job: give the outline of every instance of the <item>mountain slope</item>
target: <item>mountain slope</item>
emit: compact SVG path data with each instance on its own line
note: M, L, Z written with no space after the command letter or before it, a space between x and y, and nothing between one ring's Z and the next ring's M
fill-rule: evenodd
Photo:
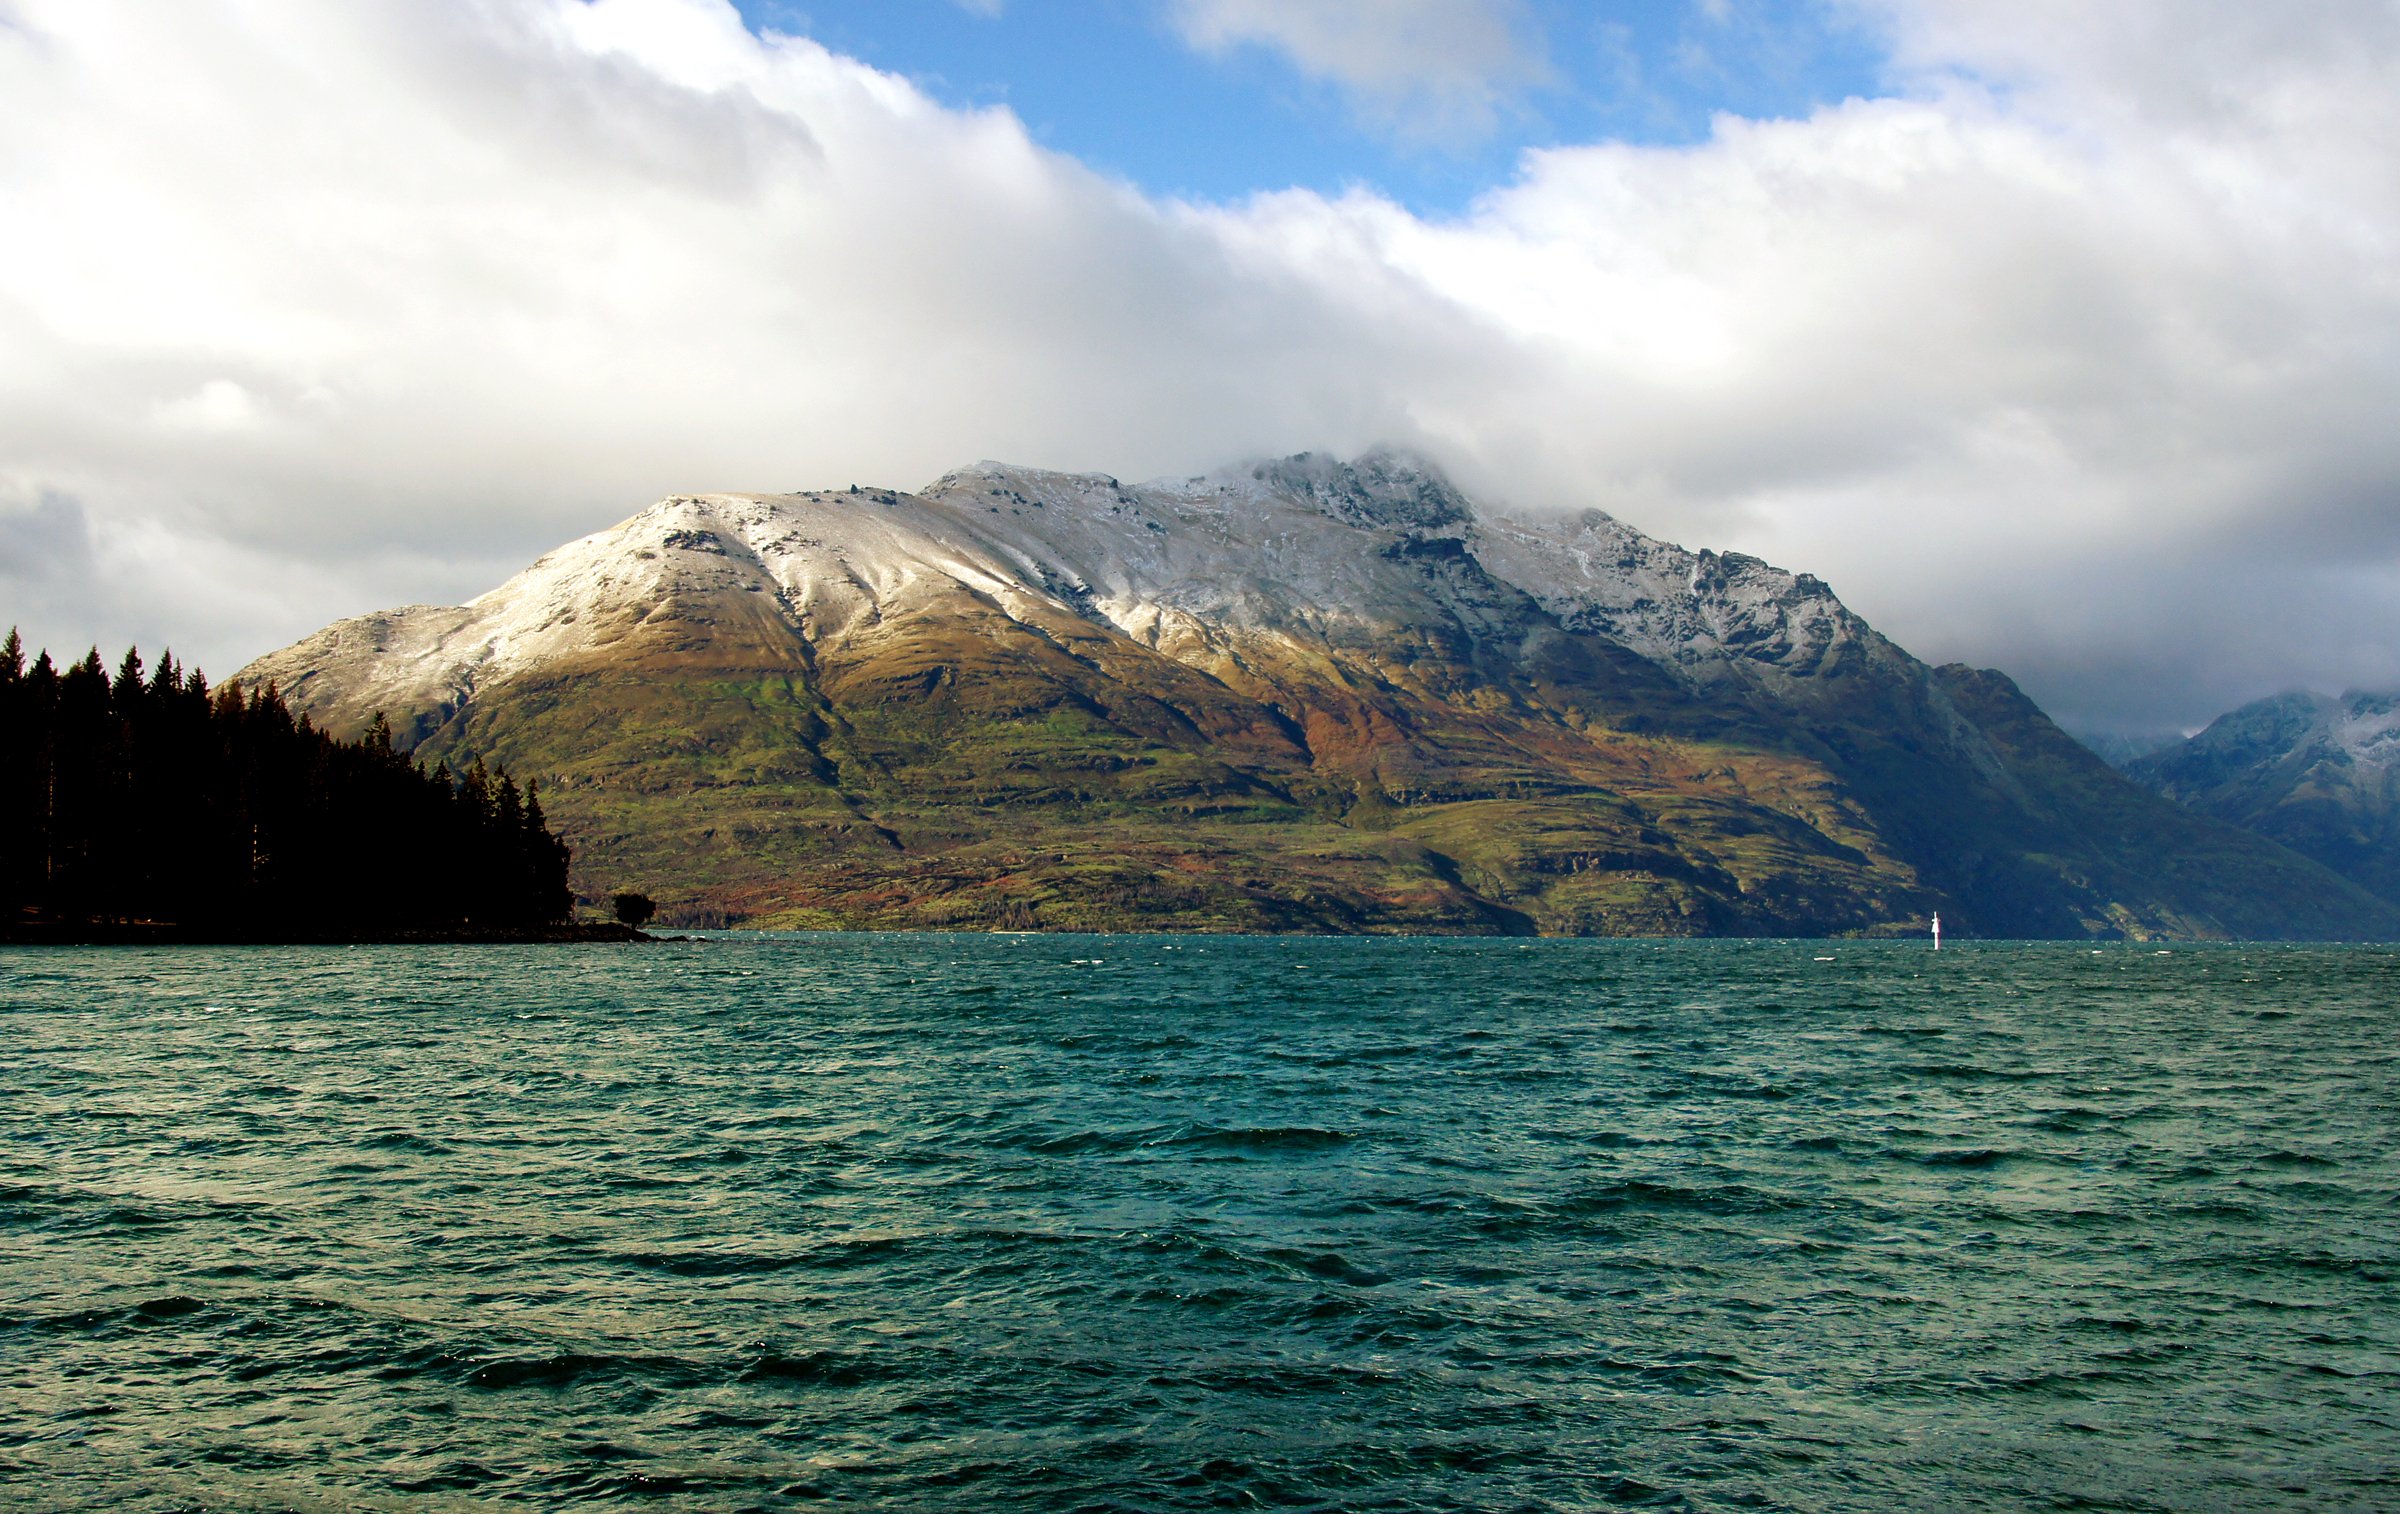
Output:
M2400 695L2351 693L2339 699L2297 691L2252 703L2229 713L2183 743L2131 763L2125 771L2137 782L2193 810L2262 834L2331 868L2388 901L2400 902Z
M2270 845L2205 826L2090 764L2061 783L2040 712L1972 698L1876 633L1811 576L1652 540L1598 511L1554 519L1482 513L1430 467L1389 453L1346 464L1309 455L1151 485L982 464L920 490L676 497L552 554L468 607L412 607L340 623L245 670L338 730L382 712L426 756L482 755L542 779L588 888L637 883L676 905L766 923L1696 933L1912 929L1932 908L1982 934L2389 934L2400 915ZM2197 846L2247 858L2265 890L2173 872L2166 854Z

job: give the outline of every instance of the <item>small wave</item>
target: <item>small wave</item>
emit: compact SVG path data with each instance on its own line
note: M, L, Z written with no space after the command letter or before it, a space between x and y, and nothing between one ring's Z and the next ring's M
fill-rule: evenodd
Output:
M795 1264L821 1270L834 1270L878 1265L902 1254L912 1243L909 1237L901 1235L865 1235L814 1246L804 1258L795 1259Z
M625 1266L682 1277L719 1277L770 1274L812 1264L807 1258L783 1254L696 1249L677 1251L635 1251L612 1253L607 1259Z
M1997 1068L1968 1063L1941 1062L1903 1064L1900 1071L1920 1077L1956 1080L2029 1081L2053 1077L2052 1073L2035 1069Z
M689 1363L665 1357L567 1351L534 1356L489 1358L477 1362L466 1371L462 1380L469 1386L491 1390L523 1388L563 1388L590 1379L634 1378L683 1384L706 1377Z
M194 1268L190 1275L214 1279L261 1279L271 1281L286 1281L304 1274L307 1268L290 1264L274 1265L246 1262L222 1262Z
M693 1491L695 1485L689 1477L677 1473L641 1471L619 1471L601 1475L570 1475L550 1479L550 1485L559 1491L579 1496L578 1500L606 1501L627 1497L651 1498Z
M1806 1206L1798 1199L1741 1184L1704 1189L1633 1179L1610 1183L1581 1193L1559 1207L1562 1214L1583 1216L1633 1210L1682 1210L1718 1214L1746 1214L1780 1212Z
M422 1472L401 1472L389 1477L387 1485L398 1492L419 1494L468 1491L504 1479L504 1474L474 1460L456 1460Z
M2113 1117L2102 1111L2080 1106L2071 1106L2041 1113L2023 1122L2031 1128L2055 1133L2078 1134L2100 1128L2112 1123Z
M154 1320L174 1319L200 1312L207 1307L205 1301L189 1295L177 1294L148 1299L134 1306L133 1313L143 1319Z
M1267 1365L1223 1366L1182 1372L1168 1371L1153 1374L1147 1381L1154 1387L1196 1386L1214 1395L1249 1395L1264 1399L1335 1400L1364 1388L1373 1389L1388 1387L1394 1380L1394 1374L1371 1365L1319 1364Z
M2178 1218L2255 1220L2261 1217L2257 1206L2229 1199L2208 1198L2176 1205L2168 1212Z
M1145 1286L1120 1290L1117 1296L1129 1301L1150 1304L1167 1304L1210 1311L1221 1311L1245 1307L1257 1302L1262 1295L1254 1289L1224 1285L1195 1289L1172 1283L1154 1283Z
M541 1357L480 1362L466 1373L465 1380L470 1386L489 1389L565 1386L585 1376L613 1373L618 1365L616 1358L575 1353L564 1353Z
M2026 1154L2012 1149L1981 1147L1917 1150L1902 1148L1886 1148L1884 1155L1924 1166L1975 1169L1991 1168L2019 1159Z
M639 1191L686 1188L705 1182L706 1178L698 1176L670 1177L638 1173L608 1173L600 1179L601 1185L611 1190L626 1191Z
M1391 1213L1448 1216L1482 1211L1495 1202L1490 1196L1470 1190L1445 1190L1436 1192L1372 1194L1359 1196L1346 1202L1337 1212L1350 1213Z
M16 1214L7 1213L8 1198L0 1195L0 1218L46 1230L103 1233L113 1229L154 1230L251 1214L269 1207L258 1200L242 1198L134 1198L88 1189L26 1187L15 1190Z
M205 1218L204 1206L171 1204L141 1205L118 1203L92 1213L72 1217L78 1227L96 1230L123 1229L145 1229L173 1226Z
M734 1166L747 1163L752 1160L752 1154L746 1149L735 1145L675 1155L671 1160L675 1166Z
M738 1373L741 1381L787 1383L834 1387L855 1386L893 1376L892 1371L855 1354L826 1350L792 1353L766 1351L749 1359Z
M2257 1165L2314 1168L2337 1168L2342 1165L2339 1161L2316 1154L2286 1150L2274 1150L2253 1158Z
M1633 1375L1674 1386L1686 1386L1706 1389L1728 1382L1754 1384L1764 1381L1762 1377L1744 1367L1738 1358L1723 1352L1702 1351L1661 1361L1638 1361L1605 1357L1599 1364L1604 1370Z
M2108 1367L2093 1367L2070 1371L2039 1370L2016 1373L1986 1373L1973 1375L1958 1386L1967 1391L2073 1401L2090 1400L2100 1388L2116 1383L2148 1381L2151 1373Z
M1050 1136L1028 1143L1025 1149L1043 1155L1068 1156L1131 1151L1159 1147L1194 1147L1247 1151L1312 1150L1346 1144L1354 1138L1346 1132L1307 1126L1257 1127L1186 1123L1110 1130L1083 1130Z
M1308 1251L1290 1248L1274 1248L1263 1253L1266 1257L1314 1277L1361 1287L1375 1287L1392 1281L1391 1275L1356 1263L1336 1251Z
M359 1141L358 1145L371 1149L397 1151L424 1154L450 1154L454 1148L442 1142L408 1132L383 1132Z
M1354 1138L1346 1132L1309 1126L1240 1127L1191 1126L1173 1139L1175 1145L1267 1150L1312 1150L1347 1144Z
M2074 1331L2124 1335L2142 1333L2154 1328L2147 1322L2137 1318L2122 1316L2081 1316L2067 1321L2067 1328Z
M1160 1143L1178 1127L1168 1126L1146 1126L1117 1130L1086 1129L1044 1137L1027 1143L1025 1149L1036 1154L1052 1156L1073 1156L1126 1151Z
M1794 1096L1793 1091L1783 1085L1726 1079L1708 1079L1701 1085L1707 1094L1715 1097L1777 1101L1788 1100Z
M80 1307L53 1313L0 1314L0 1330L26 1329L65 1335L108 1335L123 1327L144 1328L222 1312L210 1301L187 1294L158 1295L129 1305L112 1306L102 1305Z

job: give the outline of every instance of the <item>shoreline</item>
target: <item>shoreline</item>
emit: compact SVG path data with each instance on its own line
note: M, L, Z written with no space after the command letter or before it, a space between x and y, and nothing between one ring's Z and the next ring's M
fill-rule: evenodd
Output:
M515 927L436 927L380 930L369 927L303 929L190 927L166 922L121 921L113 922L24 922L0 930L0 946L390 945L634 944L656 942L661 938L618 922L560 922L548 925Z

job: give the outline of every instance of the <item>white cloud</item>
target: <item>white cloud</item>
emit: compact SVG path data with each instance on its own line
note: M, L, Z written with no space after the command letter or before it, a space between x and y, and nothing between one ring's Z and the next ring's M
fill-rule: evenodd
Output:
M227 432L240 431L256 424L261 415L255 397L238 383L222 378L209 380L187 396L155 405L153 415L160 426L176 430Z
M1694 148L1572 147L1539 153L1464 219L1428 222L1372 195L1277 194L1235 207L1157 203L1037 147L1007 112L960 112L805 40L757 40L720 0L191 0L0 0L0 471L0 615L60 647L169 639L219 673L340 613L477 592L537 553L671 490L919 482L981 455L1147 477L1264 451L1417 442L1481 487L1530 505L1603 505L1648 530L1813 569L1915 651L2006 666L2073 719L2184 724L2286 682L2400 684L2400 227L2390 7L2344 12L2345 38L2275 41L2234 8L2159 2L2017 14L1954 0L1871 0L1902 48L1907 93L1773 124L1728 119ZM2257 53L2249 75L2212 71L2227 51Z
M2095 6L2080 0L1836 0L1890 35L1898 64L1926 75L1960 74L2021 91L2056 107L2061 118L2116 125L2136 114L2157 122L2228 127L2289 125L2325 109L2338 116L2363 103L2349 89L2379 75L2400 42L2400 9L2387 0L2306 0L2305 5L2263 5L2247 0L2149 0Z
M1428 141L1487 132L1520 92L1550 76L1539 28L1521 0L1266 0L1168 0L1170 18L1188 45L1220 55L1250 45L1277 52L1306 75L1338 84L1375 120L1409 138Z

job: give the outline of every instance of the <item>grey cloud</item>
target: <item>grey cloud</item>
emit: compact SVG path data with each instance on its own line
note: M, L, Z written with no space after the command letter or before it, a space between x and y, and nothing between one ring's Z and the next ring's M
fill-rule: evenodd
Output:
M2400 9L2386 0L2308 0L2301 6L2256 4L2253 0L2183 0L2095 5L2076 0L1838 0L1845 8L1869 18L1892 38L1898 68L1925 78L1954 74L2039 98L2065 119L2090 120L2097 111L2130 113L2189 127L2238 127L2314 113L2316 94L2332 79L2368 77L2400 44Z
M10 508L0 503L0 584L5 584L11 603L37 601L47 597L48 586L58 584L79 585L87 578L93 557L89 519L81 506L59 494L46 492Z
M1366 6L1351 0L1167 0L1170 19L1187 43L1206 52L1224 53L1248 44L1279 52L1306 75L1339 83L1372 119L1410 136L1429 138L1487 133L1520 92L1551 77L1542 29L1521 0L1385 0Z
M189 557L152 531L113 531L81 501L50 491L27 497L0 489L0 624L17 628L29 648L46 648L63 663L95 645L112 665L128 645L139 645L149 656L171 647L182 653L246 619L254 636L276 617L248 616L239 580L191 570L222 554L212 546L201 546ZM220 659L209 671L228 672L235 664Z

